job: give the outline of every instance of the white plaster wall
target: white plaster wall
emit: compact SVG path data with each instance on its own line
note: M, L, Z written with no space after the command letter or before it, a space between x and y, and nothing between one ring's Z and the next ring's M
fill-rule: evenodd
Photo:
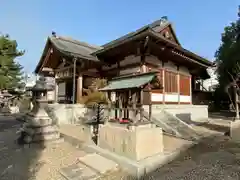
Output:
M167 94L166 92L165 97L165 102L178 102L178 93L171 94Z
M178 102L178 94L165 94L165 101L168 102ZM152 93L151 100L154 102L159 102L163 101L163 94L161 93ZM190 104L191 100L191 96L187 96L181 95L180 98L180 102L184 102L185 103L189 102Z
M191 96L180 95L180 102L191 102Z
M155 102L159 102L163 101L163 94L159 93L152 93L151 97L151 101Z

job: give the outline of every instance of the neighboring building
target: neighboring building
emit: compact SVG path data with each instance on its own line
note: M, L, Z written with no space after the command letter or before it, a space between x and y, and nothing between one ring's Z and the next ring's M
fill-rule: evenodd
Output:
M193 102L194 96L200 90L196 88L196 82L200 80L210 78L206 70L213 65L211 62L183 48L179 42L171 23L165 19L161 19L108 43L100 47L77 41L69 38L58 36L54 33L49 37L45 46L44 51L35 71L37 73L41 72L43 67L48 67L54 69L56 81L55 101L61 103L76 103L80 102L81 97L84 96L83 88L88 88L94 78L98 77L110 79L125 76L130 79L128 83L124 81L116 82L112 92L119 88L126 87L131 84L135 84L134 82L129 84L131 78L136 82L140 82L143 78L138 75L150 72L158 72L158 79L161 83L162 87L157 89L152 89L151 92L144 93L143 99L150 99L151 103L157 105L174 104L170 108L183 107L182 113L193 113L192 104L198 104L198 102ZM201 115L200 106L196 106L199 115ZM202 106L203 110L202 112L206 113L206 106ZM187 108L181 105L191 105Z

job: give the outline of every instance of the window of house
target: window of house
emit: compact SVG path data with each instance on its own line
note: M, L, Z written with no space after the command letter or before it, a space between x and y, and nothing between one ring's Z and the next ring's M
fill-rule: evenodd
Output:
M165 92L168 93L178 93L178 84L177 73L169 71L165 71Z

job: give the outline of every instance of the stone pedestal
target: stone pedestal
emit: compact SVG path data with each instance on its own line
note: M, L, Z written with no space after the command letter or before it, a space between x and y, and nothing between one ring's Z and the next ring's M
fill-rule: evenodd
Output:
M56 141L60 140L60 134L58 130L58 126L55 124L54 124L52 119L50 118L45 110L44 106L39 105L39 101L38 103L34 105L33 110L25 116L24 132L25 132L24 142L27 143L41 142L50 141Z
M99 130L98 144L101 148L106 149L115 153L137 161L141 160L145 158L159 154L163 152L163 140L162 129L157 127L152 124L146 124L135 126L126 127L128 126L116 123L108 123L101 126Z
M232 139L233 140L237 142L240 142L240 120L235 120L237 121L231 122L230 127L230 136Z

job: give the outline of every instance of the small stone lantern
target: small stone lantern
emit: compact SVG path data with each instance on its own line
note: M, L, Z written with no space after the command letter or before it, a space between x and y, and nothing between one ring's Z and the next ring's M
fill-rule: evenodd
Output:
M49 116L46 110L48 103L47 96L47 92L53 90L54 86L45 82L45 78L44 77L40 77L35 86L29 90L33 92L32 93L33 108L32 108L31 112L26 115L26 122L24 125L24 129L22 134L22 138L24 143L43 142L51 140L52 141L59 140L60 136L60 134L57 126Z
M1 94L1 113L6 116L9 115L10 115L11 111L9 107L9 100L14 96L7 91L8 90L3 90Z

